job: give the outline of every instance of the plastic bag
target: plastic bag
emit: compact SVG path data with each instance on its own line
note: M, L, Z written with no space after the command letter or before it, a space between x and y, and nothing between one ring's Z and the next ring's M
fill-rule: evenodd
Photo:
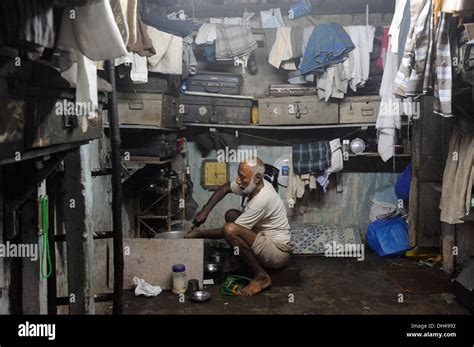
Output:
M335 173L343 170L343 159L342 148L341 144L340 139L335 139L329 142L329 143L331 151L331 164L327 171L330 173Z
M370 199L372 201L373 205L370 212L370 221L373 222L377 220L380 220L390 218L396 216L399 212L396 206L390 203L382 202L377 201L374 197L371 196Z
M403 200L405 207L408 207L410 190L411 176L411 167L409 164L405 169L399 176L396 183L395 187L395 191L397 198Z
M233 296L237 296L240 290L247 286L251 281L251 279L243 276L235 275L229 275L222 284L220 288L220 291L221 295Z
M395 217L384 220L378 220L370 224L369 224L366 238L369 246L376 254L380 256L397 255L409 249L408 226L406 222L399 217Z
M159 295L162 291L162 288L159 286L153 286L149 284L143 279L139 278L135 276L133 279L134 284L136 285L135 292L134 292L136 297L137 296L143 295L147 297L151 297Z
M275 8L266 11L262 11L260 12L262 28L276 28L285 26L284 22L282 17L280 8Z

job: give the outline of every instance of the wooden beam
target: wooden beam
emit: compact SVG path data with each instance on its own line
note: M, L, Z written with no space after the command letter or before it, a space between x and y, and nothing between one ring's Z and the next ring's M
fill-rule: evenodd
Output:
M161 6L160 2L155 0L147 0L146 6L154 8L165 8L166 13L176 12L183 9L188 16L198 18L223 17L241 17L245 9L249 12L254 12L256 16L259 16L259 12L273 8L280 8L283 16L288 15L290 5L291 1L280 1L274 4L270 3L253 3L241 1L232 1L232 3L227 3L204 5L197 5L193 7L191 1L184 1L177 5L169 6ZM311 14L316 15L353 14L366 12L366 4L369 4L370 13L393 13L395 8L395 0L346 0L342 1L326 0L312 0L313 7Z

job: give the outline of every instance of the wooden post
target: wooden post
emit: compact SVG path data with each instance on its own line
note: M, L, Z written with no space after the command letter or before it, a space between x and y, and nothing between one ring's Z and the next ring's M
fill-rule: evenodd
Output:
M93 261L93 234L89 224L90 218L86 212L86 201L91 191L88 179L91 175L88 160L87 150L78 148L73 150L65 157L64 164L64 180L63 184L64 208L64 222L67 245L67 264L69 299L69 314L94 314L94 299L92 291Z

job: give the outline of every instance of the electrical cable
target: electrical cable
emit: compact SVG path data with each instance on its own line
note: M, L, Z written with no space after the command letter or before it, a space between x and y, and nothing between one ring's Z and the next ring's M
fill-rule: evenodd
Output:
M40 216L41 220L40 221L42 233L41 237L42 241L42 247L40 259L40 271L42 279L46 279L50 277L52 273L52 266L50 250L49 241L49 212L48 197L43 195L40 199L40 208L41 212ZM45 274L44 264L45 260L47 262L46 267L46 272Z

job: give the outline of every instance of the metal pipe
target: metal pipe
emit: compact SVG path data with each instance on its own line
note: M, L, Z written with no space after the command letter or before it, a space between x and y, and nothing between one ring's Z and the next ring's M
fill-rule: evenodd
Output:
M106 60L105 65L108 81L112 85L113 91L108 94L108 117L110 125L110 136L112 157L112 198L113 230L114 234L113 243L114 273L114 291L113 314L123 314L123 273L124 269L123 246L122 221L122 194L121 171L121 162L120 151L121 143L118 116L115 76L115 68L113 60Z

